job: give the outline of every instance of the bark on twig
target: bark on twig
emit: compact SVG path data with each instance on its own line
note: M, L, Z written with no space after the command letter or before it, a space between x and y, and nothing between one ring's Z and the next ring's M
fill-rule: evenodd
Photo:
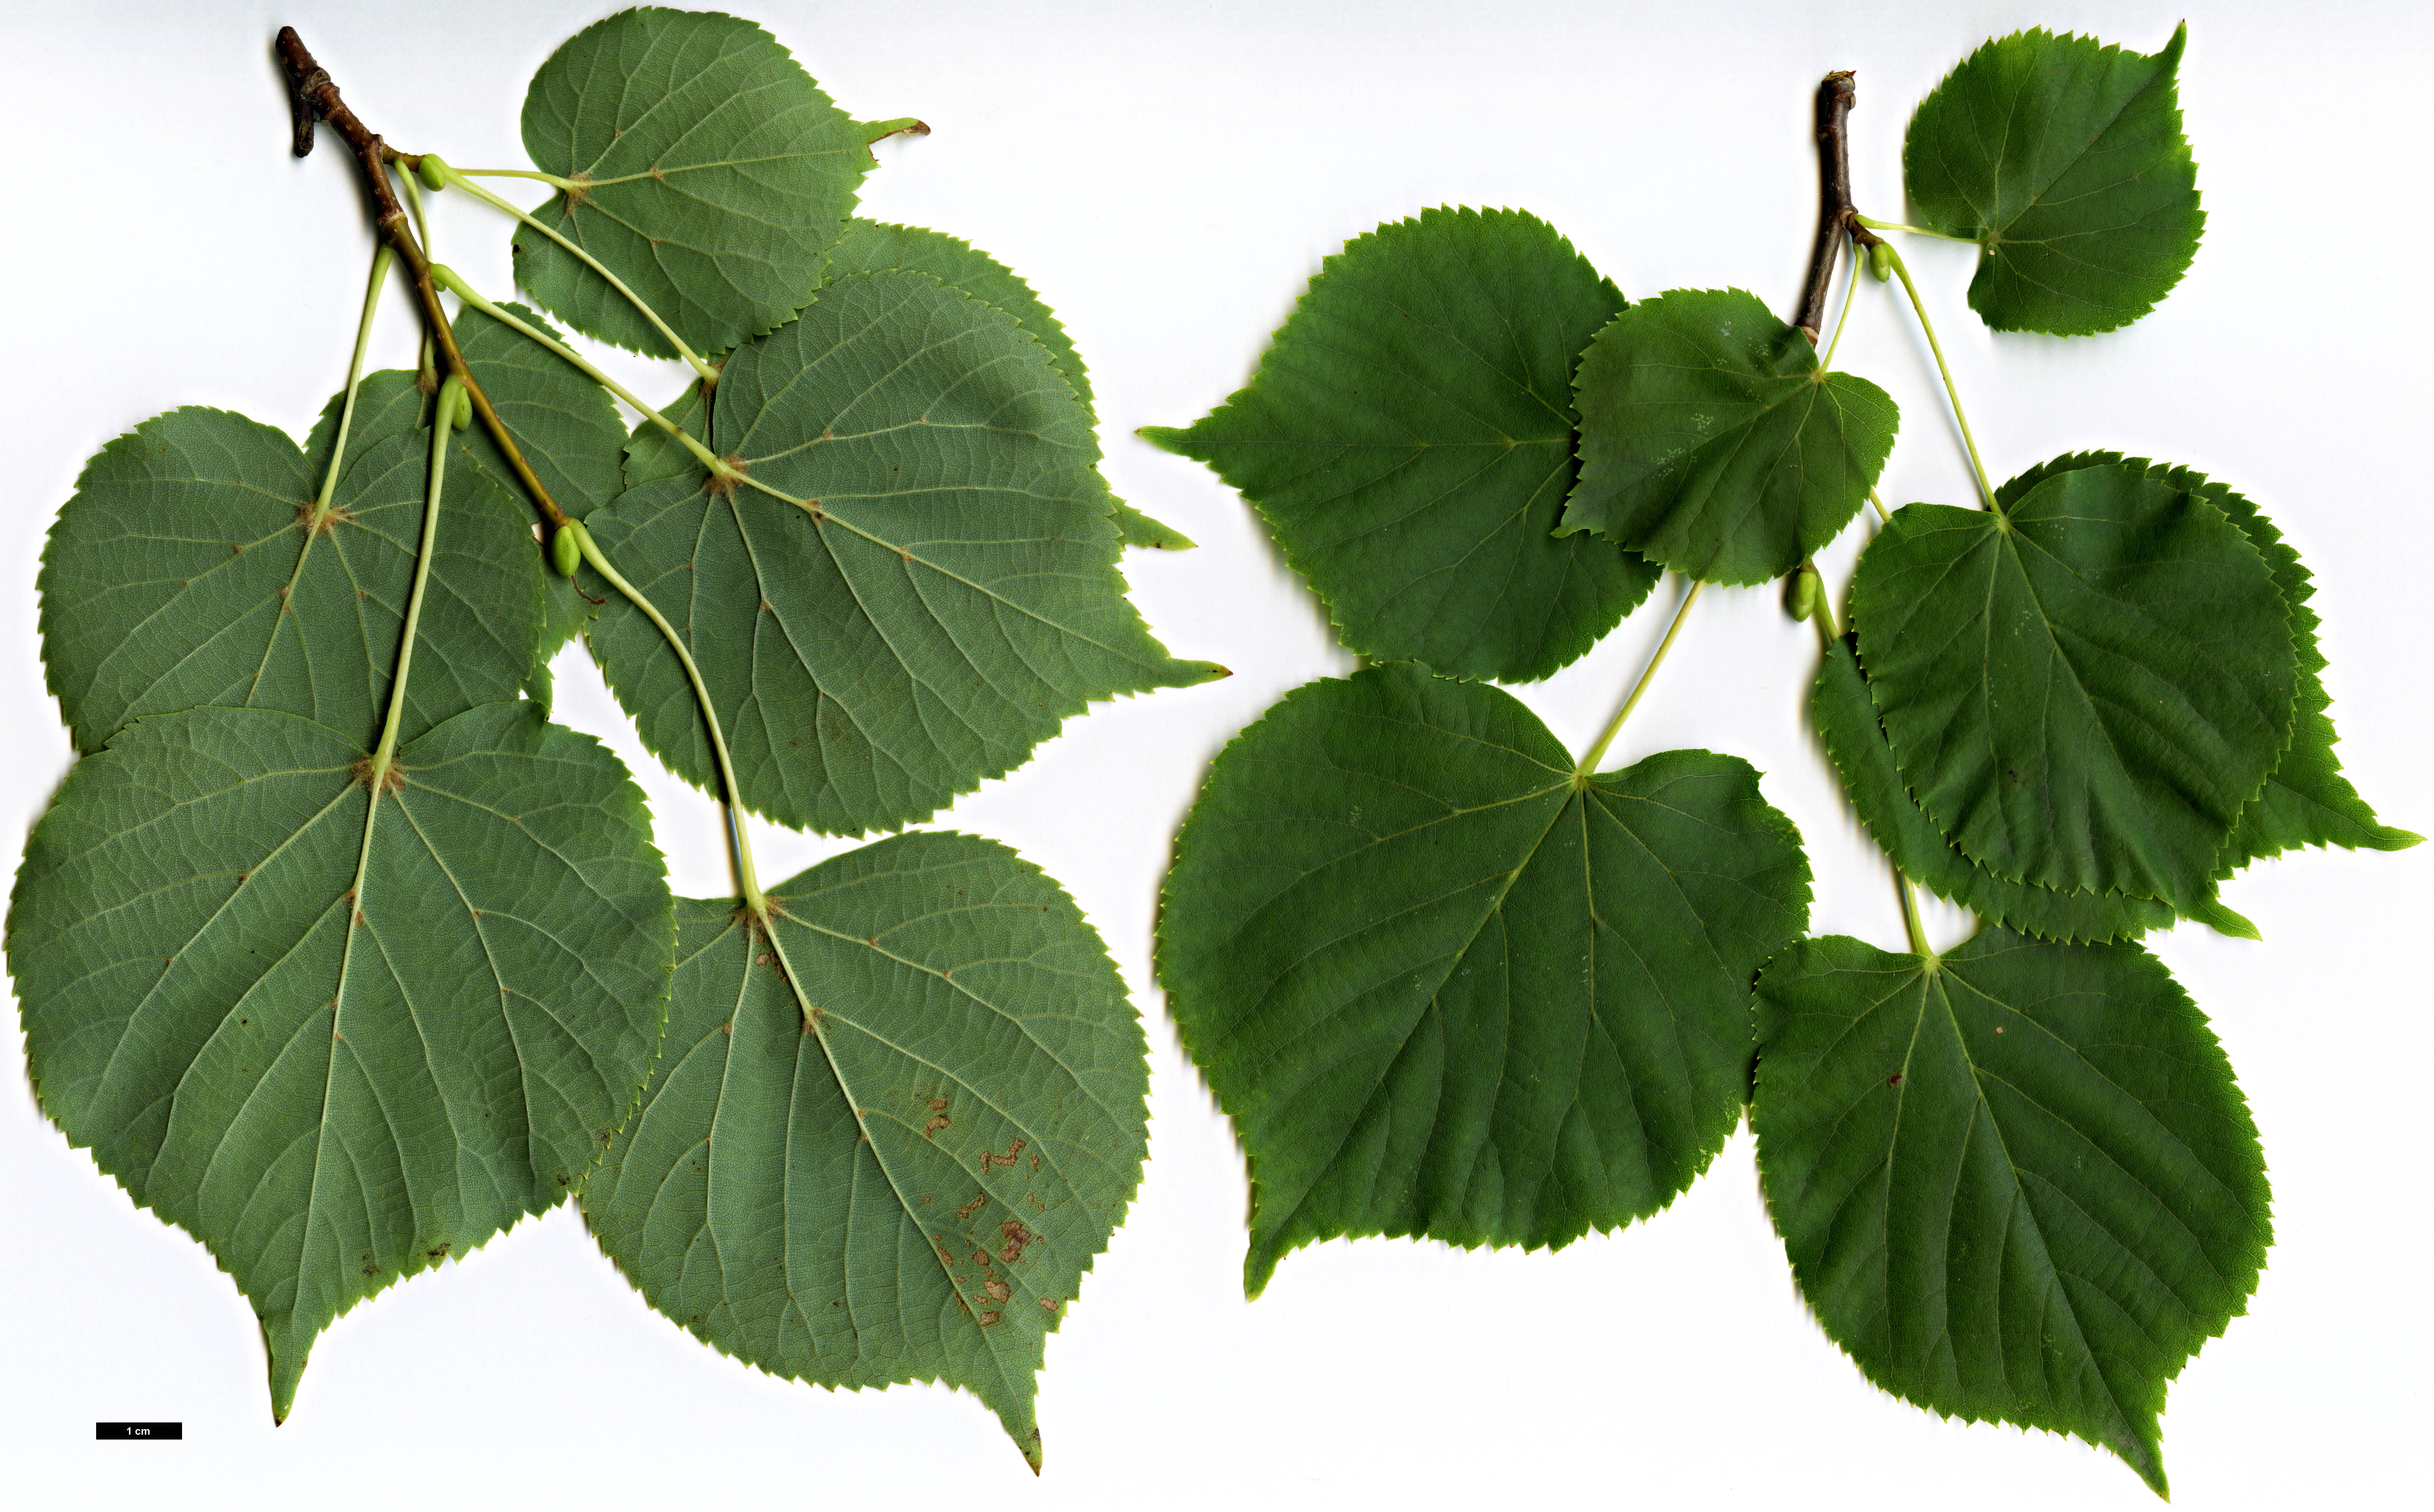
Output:
M1837 258L1846 237L1864 247L1880 239L1858 224L1851 193L1846 122L1857 97L1852 71L1828 73L1818 88L1815 106L1820 174L1820 220L1806 292L1795 323L1814 345L1818 340Z
M408 271L427 324L439 350L445 370L459 379L476 413L549 524L560 527L570 521L531 468L463 358L438 300L428 259L413 235L409 219L388 178L388 164L398 156L348 108L331 76L319 65L292 26L283 26L275 46L290 85L295 132L292 151L300 158L312 150L316 119L331 125L355 156L372 198L376 227Z

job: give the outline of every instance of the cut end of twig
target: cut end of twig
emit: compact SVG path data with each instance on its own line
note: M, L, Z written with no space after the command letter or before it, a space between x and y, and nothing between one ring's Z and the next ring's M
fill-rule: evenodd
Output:
M720 468L712 471L705 484L705 491L713 497L724 498L732 494L748 472L748 463L738 454L729 454L720 459Z

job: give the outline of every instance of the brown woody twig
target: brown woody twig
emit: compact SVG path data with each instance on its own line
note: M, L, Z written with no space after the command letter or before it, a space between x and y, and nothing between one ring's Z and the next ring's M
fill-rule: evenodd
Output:
M478 416L549 524L557 528L570 522L530 466L470 369L454 339L431 276L431 265L412 232L408 217L387 178L388 165L399 157L347 107L330 75L319 66L292 26L283 26L278 34L275 47L290 85L294 128L293 152L300 158L312 151L316 119L328 123L349 146L361 167L373 202L376 228L408 270L421 309L448 372L459 380Z

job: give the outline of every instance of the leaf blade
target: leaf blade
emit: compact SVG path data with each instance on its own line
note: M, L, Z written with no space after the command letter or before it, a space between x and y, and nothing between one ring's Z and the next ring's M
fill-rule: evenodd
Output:
M975 1391L1037 1469L1039 1444L1031 1398L1047 1340L1135 1192L1146 1148L1146 1040L1102 943L1057 885L999 844L955 833L899 835L828 862L776 888L778 949L739 924L736 902L685 901L669 1054L654 1073L642 1114L582 1195L592 1232L655 1307L720 1350L779 1374L841 1388L935 1378ZM706 1244L723 1263L697 1263Z
M1747 585L1784 576L1833 539L1859 510L1890 454L1899 411L1883 390L1861 378L1821 370L1813 343L1743 290L1673 290L1623 310L1600 331L1583 357L1575 386L1581 416L1581 475L1565 506L1560 533L1593 532L1704 581Z
M359 775L363 745L287 713L218 707L143 719L77 767L32 838L10 904L8 957L26 1016L28 1057L45 1112L143 1205L203 1241L264 1320L274 1415L284 1418L316 1335L352 1305L558 1201L632 1106L658 1035L668 957L667 894L639 792L596 742L544 724L526 704L490 704L451 718L400 752L405 785L373 809Z
M1233 1120L1250 1160L1256 1196L1245 1291L1257 1295L1284 1253L1321 1237L1422 1234L1458 1245L1553 1246L1657 1211L1706 1166L1738 1119L1746 1081L1750 972L1806 919L1808 873L1790 822L1763 802L1747 765L1707 752L1670 752L1581 785L1545 727L1507 695L1391 664L1298 689L1226 749L1180 837L1160 916L1159 973L1187 1048Z
M2156 1422L2168 1383L2200 1346L2243 1311L2271 1236L2263 1154L2227 1061L2203 1017L2155 959L2133 945L2056 945L1989 929L1937 960L1889 954L1841 936L1801 942L1760 977L1760 1051L1753 1118L1768 1200L1804 1295L1828 1332L1878 1385L1945 1416L2008 1421L2073 1434L2116 1452L2161 1495L2165 1488Z
M1968 301L1993 329L2082 335L2117 329L2144 316L2170 291L2191 264L2203 226L2190 148L2182 133L2175 76L2185 40L2185 23L2157 56L2140 55L2084 37L2031 29L1989 42L1952 71L1913 112L1903 153L1906 188L1922 225L1982 246Z
M874 161L852 119L830 101L785 48L758 26L730 16L642 6L597 22L564 43L535 75L521 117L525 147L538 168L585 183L580 197L559 192L534 213L613 271L700 354L722 352L791 319L818 287L824 250L836 239ZM622 296L554 241L523 226L513 236L517 281L545 308L586 334L654 357L677 354Z
M1221 670L1170 658L1126 601L1088 417L1035 340L1007 316L916 273L861 273L828 286L797 323L736 353L717 388L711 444L801 505L744 489L721 497L686 476L641 485L586 524L624 573L679 627L709 685L748 807L785 823L848 834L923 817L984 779L1009 770L1089 700L1205 680ZM622 601L610 601L590 641L609 683L655 753L696 785L711 788L716 774L681 671L656 628Z
M1356 238L1322 266L1247 387L1187 429L1145 428L1152 442L1208 464L1257 508L1292 563L1321 597L1347 647L1380 660L1418 660L1452 676L1535 681L1577 659L1649 593L1657 572L1607 543L1551 538L1573 472L1571 375L1577 353L1623 300L1550 225L1521 212L1434 209Z

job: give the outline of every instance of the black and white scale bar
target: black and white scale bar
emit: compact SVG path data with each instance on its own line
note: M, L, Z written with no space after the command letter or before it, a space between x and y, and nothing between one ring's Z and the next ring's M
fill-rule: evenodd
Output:
M96 1440L136 1439L182 1439L182 1423L179 1421L100 1421L95 1424Z

